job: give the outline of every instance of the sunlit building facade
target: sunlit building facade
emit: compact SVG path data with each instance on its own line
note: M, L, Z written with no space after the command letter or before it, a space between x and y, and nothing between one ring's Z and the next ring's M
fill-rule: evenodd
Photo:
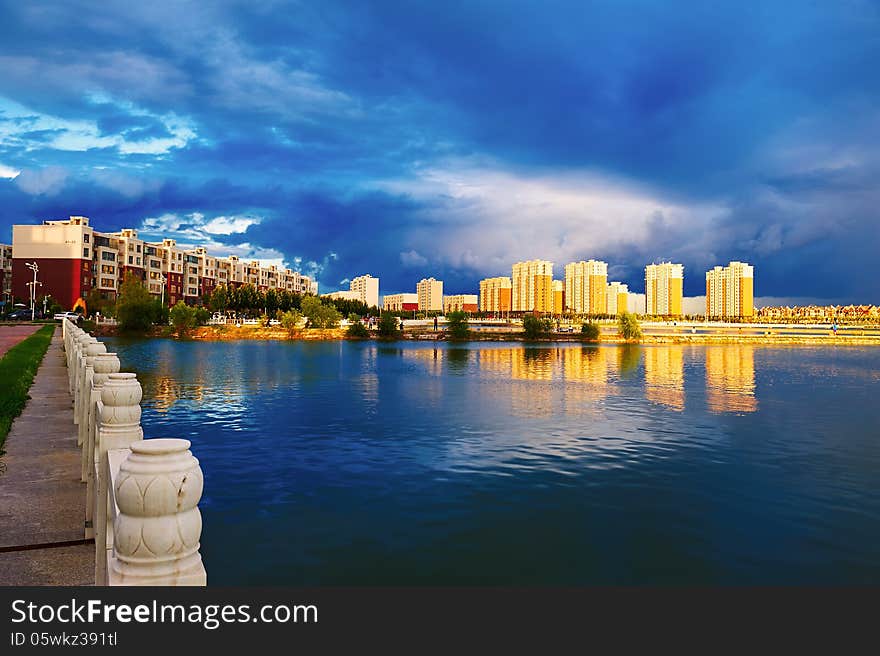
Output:
M443 312L446 313L460 311L469 313L478 311L479 307L478 302L478 296L475 294L461 294L457 295L448 295L443 297Z
M683 265L669 262L646 265L645 273L646 314L656 316L682 316L683 280Z
M628 285L618 282L612 282L608 284L606 292L606 313L610 315L618 315L627 312L628 304Z
M553 262L541 260L532 260L515 263L512 267L512 310L516 312L530 312L553 313L553 293L552 289L553 273Z
M750 317L754 316L754 270L752 266L742 262L733 261L726 267L717 266L706 273L706 317L729 318Z
M421 311L442 311L443 307L443 282L432 278L423 279L417 283L416 290L418 298L418 309Z
M479 305L480 311L485 312L501 313L508 312L512 309L512 282L510 277L494 277L480 280Z
M566 309L577 314L605 314L607 310L607 262L592 260L572 262L565 266L565 297Z

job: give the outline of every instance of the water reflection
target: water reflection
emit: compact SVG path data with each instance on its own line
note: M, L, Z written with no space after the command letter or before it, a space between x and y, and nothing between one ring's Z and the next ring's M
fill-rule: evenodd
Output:
M708 346L705 350L705 357L707 404L709 411L717 414L724 413L746 413L755 412L758 406L755 391L754 347L749 345L727 345L723 346Z
M663 405L677 411L683 411L685 406L684 377L684 358L683 347L679 345L658 345L645 349L644 376L645 374L646 396L649 401Z

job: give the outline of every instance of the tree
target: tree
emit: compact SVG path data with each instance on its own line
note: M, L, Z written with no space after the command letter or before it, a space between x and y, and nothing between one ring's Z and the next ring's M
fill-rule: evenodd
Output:
M350 324L347 330L347 335L349 338L362 339L369 338L369 332L364 324L359 319Z
M116 315L121 331L146 331L155 323L156 306L155 301L140 279L129 273L120 287L119 294L116 304Z
M264 305L266 313L269 317L273 317L280 306L280 298L277 291L274 289L268 289L264 296Z
M282 314L280 319L282 327L287 331L290 338L292 338L299 327L302 317L302 315L297 310L288 310Z
M552 325L549 319L544 319L530 314L523 317L523 327L525 338L531 340L540 338L551 329Z
M212 311L217 312L225 312L229 304L229 295L225 285L220 285L214 289L207 299L206 298L208 308Z
M468 338L469 334L469 328L467 314L462 311L454 311L447 314L447 329L450 339L455 340L464 340Z
M592 341L598 341L600 337L600 328L597 323L587 322L581 326L581 333L583 338Z
M627 340L641 339L642 335L636 315L626 312L620 315L618 322L618 334Z
M399 323L397 317L392 314L386 312L381 315L378 322L378 333L381 339L396 339L400 337Z
M309 327L316 328L332 328L337 327L341 319L341 316L333 304L325 304L318 298L314 296L308 296L302 300L302 312L309 322Z
M170 313L171 321L179 337L183 337L192 329L197 325L196 308L187 305L182 301L178 301L176 305L171 308Z

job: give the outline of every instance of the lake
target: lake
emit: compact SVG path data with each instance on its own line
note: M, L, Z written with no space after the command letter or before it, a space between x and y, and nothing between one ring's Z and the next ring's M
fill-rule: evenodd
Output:
M583 346L579 344L472 343L461 346L420 342L196 342L108 339L108 349L118 351L123 371L137 371L144 390L142 423L146 437L188 438L204 472L202 553L211 585L327 585L880 584L880 348L719 345Z

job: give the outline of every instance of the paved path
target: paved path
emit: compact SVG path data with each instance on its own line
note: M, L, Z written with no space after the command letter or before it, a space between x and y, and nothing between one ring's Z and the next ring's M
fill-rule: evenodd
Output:
M31 398L22 413L14 422L6 441L6 454L0 457L0 585L92 585L94 581L94 543L61 546L57 544L81 541L84 535L85 484L80 482L80 451L76 445L76 427L73 423L72 401L68 391L66 370L60 329L57 329L30 391Z
M29 325L0 325L0 359L11 348L27 337L36 332L42 325Z

